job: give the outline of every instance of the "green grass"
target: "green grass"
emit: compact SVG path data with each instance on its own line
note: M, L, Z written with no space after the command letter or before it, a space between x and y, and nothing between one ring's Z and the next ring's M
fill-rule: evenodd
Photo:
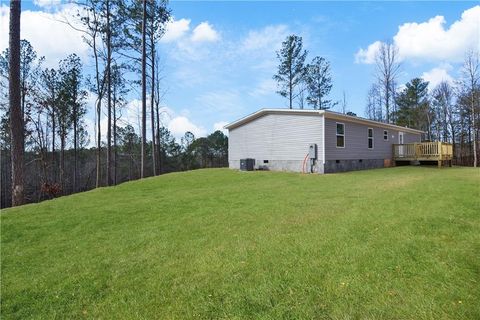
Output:
M1 215L1 319L101 318L106 319L213 319L480 319L480 171L472 168L454 168L398 167L394 168L328 175L307 175L267 172L244 173L222 169L170 174L3 211Z

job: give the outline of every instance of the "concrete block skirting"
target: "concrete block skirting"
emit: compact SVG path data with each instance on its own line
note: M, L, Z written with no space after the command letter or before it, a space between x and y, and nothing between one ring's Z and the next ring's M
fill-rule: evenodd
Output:
M384 159L356 159L354 160L327 160L325 164L324 172L327 173L343 172L350 171L367 169L382 168L384 167Z
M327 160L324 167L318 160L314 166L314 173L331 173L352 171L359 170L379 168L383 168L385 165L384 159L356 159L354 160ZM270 160L266 163L256 160L255 165L255 169L277 171L302 172L302 167L303 161L299 160ZM229 160L229 167L232 169L240 169L240 160ZM309 165L307 160L306 169L306 173L309 173Z
M268 163L264 163L263 160L256 160L255 165L255 169L277 171L302 172L303 160L268 160ZM240 169L240 160L229 160L229 169ZM323 173L323 166L318 160L314 166L314 173ZM306 173L310 173L308 159L305 166L306 168Z

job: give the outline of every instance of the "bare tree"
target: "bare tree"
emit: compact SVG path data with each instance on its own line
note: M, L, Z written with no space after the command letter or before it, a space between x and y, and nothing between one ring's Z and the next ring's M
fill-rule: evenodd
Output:
M49 106L50 119L51 133L52 137L51 146L52 153L51 158L51 176L53 183L56 179L57 175L55 155L56 151L55 148L56 126L57 105L58 99L58 90L59 84L58 75L56 70L52 68L53 69L45 69L40 79L40 84L44 86L45 94L45 104Z
M96 100L95 104L96 114L95 112L97 150L96 159L96 187L101 186L101 105L104 93L104 89L106 80L106 68L102 68L102 32L104 32L104 26L102 14L103 13L102 6L102 0L87 0L81 3L83 10L78 10L75 16L80 21L84 28L80 28L69 21L67 17L60 21L61 22L65 23L75 30L81 32L83 41L92 49L95 67L94 77L95 79L91 89L96 93Z
M163 79L161 75L163 70L161 63L160 57L157 52L155 55L156 64L155 62L155 95L154 95L156 123L156 133L155 137L157 148L157 156L156 158L158 163L157 168L158 174L162 174L163 166L162 157L163 151L163 147L161 143L163 139L161 139L161 129L162 125L161 121L160 116L165 111L160 111L161 107L160 108L161 101L166 93L166 90L161 86L161 82Z
M12 179L12 207L24 204L24 131L23 118L21 106L20 79L20 29L21 1L10 1L10 23L9 46L10 50L9 61L9 92L10 118L11 140L12 140L11 149Z
M307 85L305 81L301 81L298 85L298 92L297 94L298 102L297 102L299 109L304 109L307 97Z
M146 154L146 140L147 142L146 135L146 75L146 34L147 12L147 5L146 0L143 0L142 28L142 125L141 132L142 130L141 143L141 178L145 178Z
M151 64L151 89L150 104L151 126L152 148L152 154L153 176L157 175L156 158L156 154L155 131L155 115L154 110L155 102L154 104L155 96L155 39L153 35L150 36ZM151 27L153 30L153 20L151 23ZM151 29L151 33L155 32ZM153 14L152 15L152 19L154 19Z
M382 98L380 92L379 86L375 83L374 82L369 90L367 96L367 103L365 112L365 116L369 119L377 121L382 121L383 119L383 115L381 103L382 103Z
M117 123L121 116L122 109L126 103L125 97L128 91L126 85L126 80L124 79L122 71L123 71L122 66L116 65L118 64L113 64L111 72L112 90L112 105L113 127L113 184L116 185L117 183L118 149L118 145L117 143L118 135L117 131L118 127Z
M457 124L456 123L456 113L454 101L454 91L451 85L447 81L443 81L433 89L432 96L432 104L435 110L435 114L437 137L438 138L445 142L451 141L454 146L455 142Z
M148 8L148 22L147 35L149 39L149 51L151 84L150 101L151 125L152 147L152 161L153 175L158 175L157 160L157 147L155 136L156 129L155 128L155 86L160 84L155 81L156 68L155 63L157 58L156 43L163 35L165 31L165 22L170 18L170 11L167 9L165 0L150 0Z
M377 82L379 83L383 101L383 105L385 109L385 119L387 123L391 123L391 108L394 102L395 92L395 83L400 69L400 65L398 61L398 49L394 44L382 42L375 58L376 68L376 74Z
M346 114L347 106L346 94L344 90L343 93L343 98L341 102L342 113L345 114Z
M475 108L476 102L476 95L475 93L479 84L480 76L480 69L479 52L474 51L470 51L466 54L463 68L464 84L468 89L470 96L471 119L472 135L473 147L474 167L477 167L477 153L476 120L476 112Z
M107 185L112 185L112 119L112 95L111 72L112 50L111 34L110 11L110 0L105 0L106 14L106 42L107 52L106 63L107 103L107 152L106 159L107 164L106 168L107 178L106 176Z

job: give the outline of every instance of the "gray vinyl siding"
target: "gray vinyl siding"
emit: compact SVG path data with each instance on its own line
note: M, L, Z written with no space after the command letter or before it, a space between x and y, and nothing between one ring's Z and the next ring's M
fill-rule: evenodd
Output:
M318 159L321 161L323 153L322 148L322 138L323 134L322 123L322 116L317 114L300 115L272 114L267 114L238 127L229 130L229 148L228 157L231 164L243 158L254 158L258 164L266 160L291 161L291 160L302 161L308 152L309 144L316 143L318 151Z
M370 159L392 159L392 144L398 144L398 134L399 130L395 130L387 127L382 127L378 125L362 124L340 120L329 119L328 116L325 120L325 146L326 160ZM336 122L345 123L345 148L336 148ZM416 134L404 132L404 143L421 142L421 134ZM368 137L367 139L368 128L373 128L374 132L374 149L368 149ZM388 141L383 140L383 130L388 130Z

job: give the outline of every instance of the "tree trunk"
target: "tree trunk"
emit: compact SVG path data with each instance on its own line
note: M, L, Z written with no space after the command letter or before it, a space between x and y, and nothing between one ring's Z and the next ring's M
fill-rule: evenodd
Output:
M96 170L96 188L100 187L101 173L101 126L100 122L101 110L101 96L99 95L97 102L96 108L97 126L97 149Z
M116 130L117 128L116 107L116 85L114 82L113 95L113 184L116 185L117 183L117 134Z
M386 123L390 123L390 106L389 102L390 98L389 85L390 85L388 81L387 80L386 89L385 99L386 113Z
M97 47L96 42L98 29L95 30L92 36L92 47L94 56L95 64L96 89L97 91L96 111L97 125L97 146L96 169L96 189L101 185L101 102L103 95L104 82L104 78L100 82L100 77Z
M292 80L292 72L291 67L290 65L289 76L289 109L292 109L292 99L293 101L292 94L293 87Z
M146 0L143 0L143 7L142 30L142 122L141 153L141 171L140 173L142 179L146 176L145 172L146 160L146 125L146 16L147 18L146 11Z
M156 132L157 147L158 167L158 173L161 174L162 174L162 151L160 135L160 123L159 112L159 102L157 102L156 105ZM156 98L159 99L159 97Z
M475 101L474 97L475 91L475 85L474 80L472 80L472 84L471 89L472 90L471 95L471 106L472 118L471 122L472 126L472 130L473 150L473 166L477 168L477 160L476 137L475 116ZM473 79L473 75L472 78Z
M65 190L64 171L64 159L65 139L65 133L63 129L62 128L61 134L61 138L60 136L61 141L61 145L60 160L60 175L61 191L64 196L65 194Z
M152 29L151 42L151 74L152 78L151 85L151 99L150 103L151 115L151 121L152 143L152 155L153 175L155 176L157 175L156 160L156 156L155 158L156 153L155 138L155 115L154 111L155 81L155 53L153 31ZM152 23L153 26L153 20Z
M111 45L110 7L110 1L108 0L106 2L106 15L107 13L106 22L106 32L107 40L106 38L107 52L107 107L107 157L107 164L106 168L107 174L107 185L112 185L111 172L112 157L111 150L111 139L112 141L111 132L112 121L111 116L111 109L112 105L111 98Z
M10 113L11 145L12 184L12 207L24 204L24 129L23 116L21 108L20 75L20 27L21 1L10 1L10 25L9 46L10 50L9 59L9 95Z
M52 120L52 182L55 182L57 177L56 173L57 173L56 167L55 150L56 125L55 118L55 102L53 102L52 107L52 112L51 116ZM54 93L53 96L54 98Z
M77 193L77 141L77 131L78 127L77 120L77 107L75 104L73 107L73 140L74 148L73 175L73 193ZM76 100L77 99L73 100L76 101Z

